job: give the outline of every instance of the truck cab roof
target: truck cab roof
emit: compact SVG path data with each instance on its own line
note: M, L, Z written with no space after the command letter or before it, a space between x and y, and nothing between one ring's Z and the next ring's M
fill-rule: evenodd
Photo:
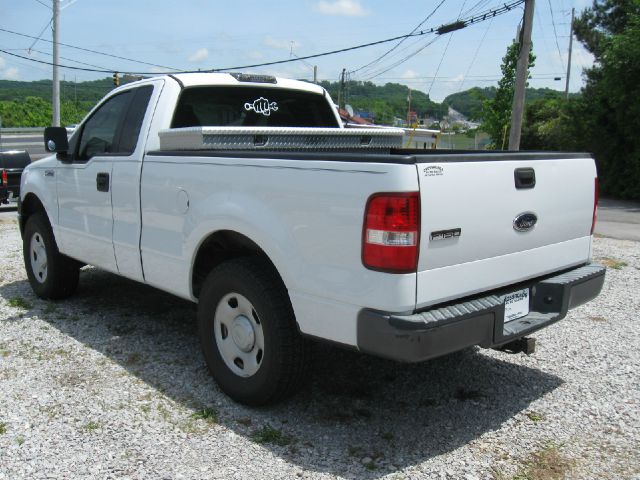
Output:
M167 78L171 78L179 82L183 88L187 88L197 86L211 86L215 85L234 86L247 85L276 88L281 88L306 91L319 94L324 94L325 90L320 86L308 82L264 75L237 73L206 73L199 72L195 73L183 73L168 75Z

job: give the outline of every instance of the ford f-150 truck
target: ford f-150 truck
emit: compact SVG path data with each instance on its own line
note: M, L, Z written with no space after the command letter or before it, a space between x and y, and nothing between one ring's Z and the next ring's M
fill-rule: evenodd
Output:
M47 128L45 146L56 154L28 166L22 175L19 215L28 280L38 297L58 300L75 292L81 267L87 263L198 303L199 333L206 363L222 390L235 400L253 405L274 402L295 391L307 375L311 339L320 339L391 359L415 363L475 345L487 348L505 346L563 318L568 310L599 295L604 279L604 268L590 262L597 201L597 175L593 159L588 154L403 150L396 130L344 128L329 94L317 85L272 77L242 74L193 73L157 77L125 85L109 93L88 115L69 139L64 128Z

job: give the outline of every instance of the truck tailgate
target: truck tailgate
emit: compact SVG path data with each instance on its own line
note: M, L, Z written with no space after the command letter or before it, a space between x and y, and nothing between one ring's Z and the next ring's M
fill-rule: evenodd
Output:
M592 217L593 213L596 171L593 159L586 155L564 154L493 154L430 156L420 157L417 163L421 198L421 234L417 284L416 309L508 285L586 262L590 259ZM532 228L526 229L533 218L530 214L535 215L536 223ZM532 171L536 177L532 186Z

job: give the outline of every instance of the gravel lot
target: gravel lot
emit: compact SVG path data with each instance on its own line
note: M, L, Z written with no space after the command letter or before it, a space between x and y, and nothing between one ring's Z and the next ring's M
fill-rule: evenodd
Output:
M640 479L640 332L637 313L640 309L640 243L600 238L595 241L595 258L610 264L604 291L597 300L574 311L563 321L537 334L538 350L532 357L473 349L422 364L404 365L317 345L313 379L303 392L285 404L261 410L238 406L222 394L208 374L196 338L195 305L97 269L85 268L77 294L67 301L52 303L36 299L26 281L17 226L12 220L0 225L0 479L30 478L329 478L530 479Z

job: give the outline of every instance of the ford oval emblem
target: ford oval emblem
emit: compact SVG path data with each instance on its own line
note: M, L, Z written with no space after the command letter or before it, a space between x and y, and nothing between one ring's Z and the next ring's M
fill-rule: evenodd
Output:
M537 222L538 218L533 212L525 212L517 215L513 221L513 228L517 231L521 232L525 232L533 229Z

